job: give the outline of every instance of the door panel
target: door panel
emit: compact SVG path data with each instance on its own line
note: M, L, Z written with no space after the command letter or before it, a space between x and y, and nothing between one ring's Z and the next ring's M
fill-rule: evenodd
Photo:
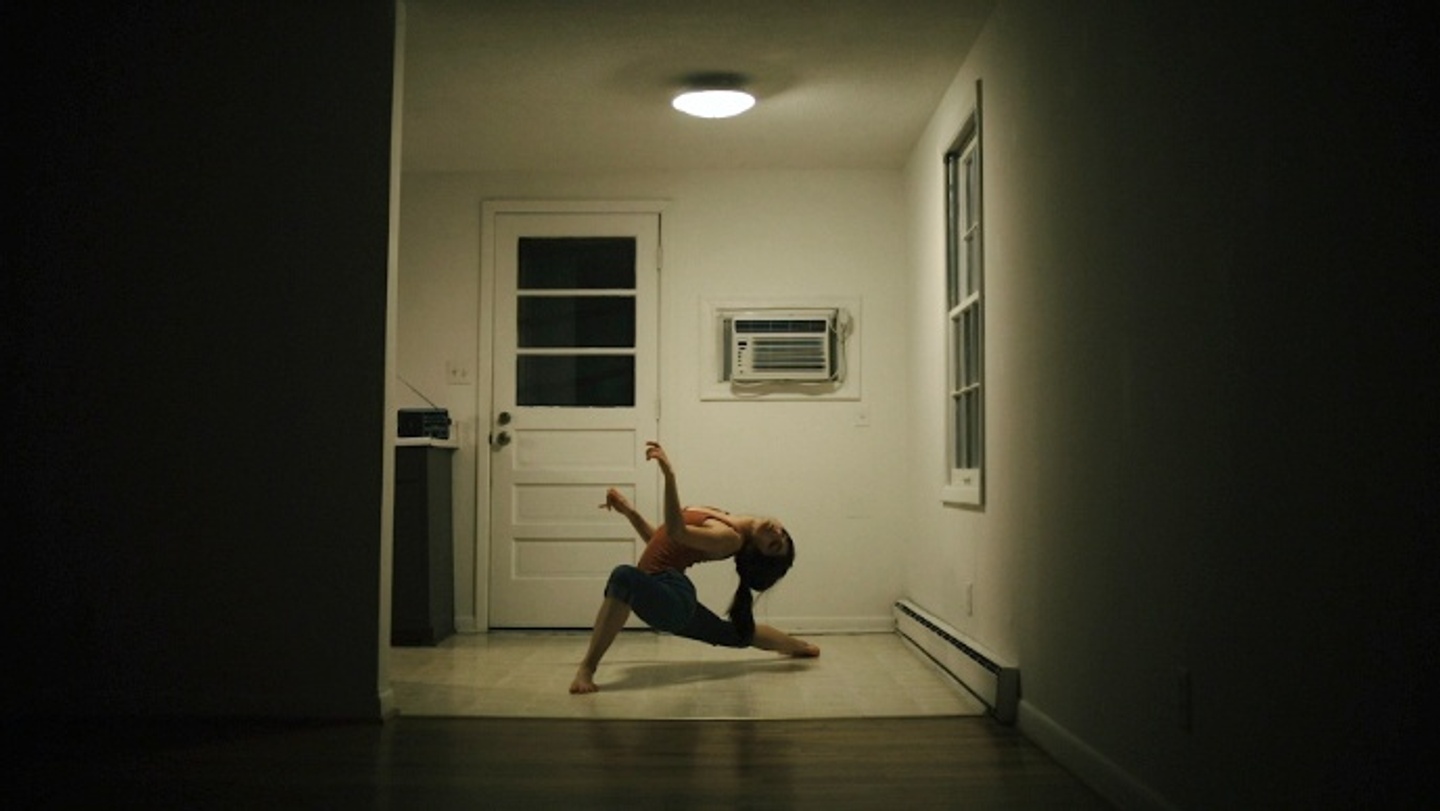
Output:
M647 516L657 516L657 481L654 466L644 463L644 444L656 431L659 219L657 214L498 214L495 218L494 376L491 433L491 554L490 615L492 627L586 628L592 625L607 576L616 564L635 562L641 546L625 519L599 508L608 487L618 488Z

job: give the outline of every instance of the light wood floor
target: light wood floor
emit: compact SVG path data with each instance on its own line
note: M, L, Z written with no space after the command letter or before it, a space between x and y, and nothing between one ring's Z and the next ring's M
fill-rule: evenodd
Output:
M790 808L807 809L1101 809L1107 805L1015 731L977 717L766 721L742 720L672 721L402 717L383 724L313 725L200 724L11 725L6 733L25 744L6 792L21 807L241 808L428 809Z
M436 647L391 648L390 681L400 713L407 716L636 719L751 719L755 720L982 715L986 709L978 699L897 633L810 636L823 652L818 659L794 659L763 651L719 648L672 636L639 630L622 633L607 655L596 678L602 689L598 695L570 696L567 691L590 634L570 632L498 632L452 636Z

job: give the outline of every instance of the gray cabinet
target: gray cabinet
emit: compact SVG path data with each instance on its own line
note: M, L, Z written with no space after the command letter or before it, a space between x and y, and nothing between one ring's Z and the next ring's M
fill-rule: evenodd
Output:
M399 646L432 646L454 633L454 604L452 504L452 448L423 444L397 446L395 472L393 576L391 644Z

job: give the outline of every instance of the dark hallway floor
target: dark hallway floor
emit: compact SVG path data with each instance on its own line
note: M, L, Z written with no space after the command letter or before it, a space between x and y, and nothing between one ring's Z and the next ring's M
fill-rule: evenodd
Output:
M384 724L139 723L132 720L82 724L23 723L7 725L17 776L6 784L12 807L41 808L99 804L109 807L182 808L487 808L964 808L968 809L1107 808L1104 802L1018 733L983 717L950 718L765 721L671 721L516 719L450 719L401 717Z

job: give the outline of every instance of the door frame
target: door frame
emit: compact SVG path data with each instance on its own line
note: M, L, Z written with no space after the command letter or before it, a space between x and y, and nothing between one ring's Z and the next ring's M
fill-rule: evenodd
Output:
M488 439L489 427L495 423L492 408L494 388L495 260L495 219L502 214L570 214L587 213L655 215L659 221L660 263L663 268L664 214L668 201L655 199L625 200L551 200L496 199L481 201L478 326L475 445L476 451L474 546L474 581L475 633L487 633L490 629L490 578L491 522L490 498L491 480ZM663 280L658 294L660 307L663 313ZM487 437L480 437L481 425L486 432Z

